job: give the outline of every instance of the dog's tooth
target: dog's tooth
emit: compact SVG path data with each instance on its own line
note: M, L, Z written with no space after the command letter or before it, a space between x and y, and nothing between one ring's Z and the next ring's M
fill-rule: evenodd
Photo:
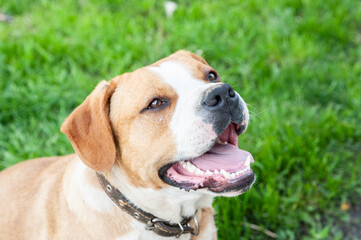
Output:
M194 165L189 162L187 164L187 168L190 169L196 169Z
M245 163L245 166L249 166L250 164L250 155L248 155Z
M192 165L190 165L190 168L195 170L195 172L198 168L196 166Z
M180 162L180 164L183 168L187 169L187 166L185 162Z
M231 175L232 178L235 178L236 176L235 172L234 174L233 172Z
M222 142L219 138L218 140L217 138L216 143L224 145L228 144L228 142L226 141Z
M192 170L190 166L190 163L188 162L181 162L181 164L187 171L192 172Z
M196 169L195 173L198 175L204 175L204 173L201 169L197 168Z
M205 175L210 176L214 174L211 172L211 171L207 170L205 174Z
M250 171L251 167L250 169L250 166L245 166L247 167L243 169L236 172L235 173L236 176L238 176Z
M195 171L196 170L192 165L188 164L187 165L187 169L191 171Z
M215 174L219 174L219 172L216 168L214 171Z
M187 165L187 170L192 173L193 173L197 170L196 169L195 167L191 165Z
M223 169L221 169L220 173L225 177L228 179L231 177L230 173L229 173Z
M181 162L181 164L187 171L191 173L196 173L194 174L204 176L205 172L190 162L188 161L183 161L185 162Z

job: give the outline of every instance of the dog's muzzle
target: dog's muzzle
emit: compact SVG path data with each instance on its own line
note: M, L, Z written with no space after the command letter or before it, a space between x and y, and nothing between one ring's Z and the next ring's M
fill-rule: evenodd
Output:
M255 179L254 173L249 165L254 162L252 155L238 147L238 136L245 131L248 123L248 110L242 98L233 89L229 84L221 83L217 83L204 90L200 95L196 108L196 113L202 120L205 123L212 127L212 132L216 134L215 138L211 139L210 143L200 155L172 162L161 167L158 174L163 181L171 185L187 191L205 188L212 192L220 194L231 192L235 194L239 194L250 189ZM209 132L205 131L202 133L206 134Z
M230 110L234 108L238 102L238 100L234 90L233 89L229 84L228 84L223 83L216 86L206 90L203 95L202 102L202 107L212 112L220 112L218 113L226 112L230 112Z
M237 133L240 134L244 132L246 127L245 122L247 116L243 113L245 108L244 103L239 96L229 84L224 83L220 83L205 90L201 96L200 105L201 106L199 114L201 115L203 120L207 123L211 123L214 127L214 131L218 134L220 134L230 122L237 123L240 127Z

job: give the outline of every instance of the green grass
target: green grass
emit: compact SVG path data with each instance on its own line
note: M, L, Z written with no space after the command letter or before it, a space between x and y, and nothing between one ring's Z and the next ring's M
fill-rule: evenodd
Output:
M253 189L238 198L218 198L215 203L220 239L272 239L262 231L267 230L277 233L278 239L358 239L355 234L360 225L349 214L361 208L361 16L361 2L349 0L331 0L327 1L307 0L291 0L203 1L199 0L179 1L179 6L172 18L166 19L162 1L148 0L133 2L129 1L63 0L54 1L36 0L0 0L0 12L11 15L15 18L10 24L0 23L0 170L25 159L45 156L66 154L73 151L67 139L58 129L65 118L92 90L97 82L151 63L179 49L186 49L202 53L209 63L217 69L222 79L235 87L248 103L252 114L250 125L246 134L240 137L240 147L251 152L256 160L253 168L258 177ZM346 202L352 207L347 211L340 210L340 206ZM261 230L254 230L250 224L256 224Z

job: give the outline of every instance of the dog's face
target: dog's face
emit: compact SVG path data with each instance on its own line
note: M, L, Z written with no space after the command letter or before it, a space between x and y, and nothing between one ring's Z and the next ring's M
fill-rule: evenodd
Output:
M84 163L95 170L106 173L112 168L118 168L127 181L135 186L159 189L171 186L178 189L193 190L221 195L237 195L249 189L254 181L254 175L249 165L253 160L251 154L238 148L238 135L246 130L249 118L248 110L242 98L228 84L222 83L216 71L197 55L184 51L180 51L151 65L112 79L109 83L101 82L91 95L69 117L62 126L62 130L69 138L75 150Z

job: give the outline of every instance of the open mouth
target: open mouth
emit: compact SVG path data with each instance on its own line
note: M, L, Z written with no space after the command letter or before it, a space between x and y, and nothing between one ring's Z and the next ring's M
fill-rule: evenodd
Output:
M238 148L238 136L241 131L240 125L231 122L219 137L215 141L213 146L201 156L191 159L168 164L162 167L159 171L159 175L162 180L168 184L189 191L189 190L206 189L216 193L233 192L241 193L249 190L253 183L255 178L254 174L249 165L254 162L252 155L248 152Z

